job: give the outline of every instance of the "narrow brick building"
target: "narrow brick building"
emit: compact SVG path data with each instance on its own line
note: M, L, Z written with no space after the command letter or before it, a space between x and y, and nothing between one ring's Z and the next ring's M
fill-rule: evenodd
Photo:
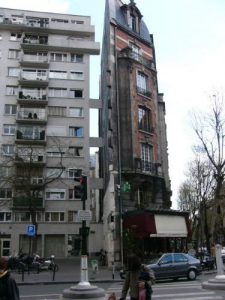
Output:
M126 4L119 0L106 0L104 31L102 47L101 68L101 97L103 105L100 115L100 135L103 139L104 145L100 152L100 165L101 175L104 179L104 187L102 198L104 210L103 215L105 230L104 240L110 262L123 260L123 255L129 246L125 238L133 235L139 238L137 246L141 245L142 252L163 250L169 246L168 240L159 238L161 234L165 237L185 238L187 232L185 216L175 211L171 211L171 192L168 163L167 140L165 117L165 105L163 94L159 93L157 76L155 52L153 38L143 20L142 15L134 1ZM174 232L160 232L159 227L167 225L168 219L172 227L169 230ZM181 225L183 231L175 233L174 228Z

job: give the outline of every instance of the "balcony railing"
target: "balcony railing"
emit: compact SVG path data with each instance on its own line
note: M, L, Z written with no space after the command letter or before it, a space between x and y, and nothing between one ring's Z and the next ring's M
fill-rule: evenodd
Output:
M34 92L28 91L30 92L24 93L23 91L19 91L19 94L18 99L20 100L35 101L46 102L47 100L47 95L46 90L42 90L44 91L41 93L37 91L38 92Z
M31 199L21 196L19 197L17 197L13 198L13 209L27 209L31 208L36 209L43 209L44 207L44 202L43 198L37 198Z
M47 73L45 72L22 72L20 80L32 80L32 81L34 80L43 81L41 80L46 81L48 78Z
M136 170L141 172L148 173L154 176L162 176L162 174L161 165L157 163L153 163L142 159L136 158L135 161L135 168Z
M136 87L137 89L137 93L138 93L150 98L152 97L152 93L148 90L142 88L138 86Z
M47 45L48 43L48 38L43 36L37 37L27 36L26 38L26 35L23 39L23 43L26 44L42 45Z
M22 140L39 141L45 141L45 130L38 131L34 130L23 131L19 129L16 132L16 139L18 140Z
M22 120L22 121L26 121L31 123L32 122L46 122L47 120L47 115L45 110L43 109L37 109L27 108L26 110L18 111L17 114L17 121Z

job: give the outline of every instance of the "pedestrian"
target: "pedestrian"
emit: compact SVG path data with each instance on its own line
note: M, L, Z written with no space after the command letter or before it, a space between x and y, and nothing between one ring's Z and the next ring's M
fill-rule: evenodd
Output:
M152 289L151 286L155 279L154 274L151 270L149 270L144 266L142 265L140 260L138 256L134 255L130 255L128 258L127 263L128 270L123 286L121 294L120 300L125 300L129 289L130 299L131 300L138 300L140 296L142 300L151 300Z
M6 258L2 257L0 257L0 300L20 300L19 294L19 290L18 288L15 280L11 275L9 271L7 266L7 262Z

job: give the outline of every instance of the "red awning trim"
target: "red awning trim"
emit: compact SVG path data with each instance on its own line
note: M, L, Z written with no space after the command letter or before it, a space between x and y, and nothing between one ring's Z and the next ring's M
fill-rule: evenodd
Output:
M133 233L135 237L141 239L150 237L150 234L156 234L156 229L154 215L146 214L148 213L142 213L144 214L132 215L128 216L124 216L123 223L123 228L125 229L129 229L129 231Z

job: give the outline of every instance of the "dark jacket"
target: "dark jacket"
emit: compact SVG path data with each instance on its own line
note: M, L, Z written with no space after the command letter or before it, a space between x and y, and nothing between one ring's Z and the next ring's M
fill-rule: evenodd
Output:
M0 275L0 300L20 300L18 287L17 286L15 279L12 277L11 278L10 272L7 271Z
M146 268L142 266L143 267L139 270L135 271L128 271L125 280L122 290L121 297L120 299L126 299L126 296L129 289L131 299L138 299L139 293L139 282L140 280L145 282L146 294L146 300L151 298L152 291L151 286L155 279L154 273L150 270L146 270Z

